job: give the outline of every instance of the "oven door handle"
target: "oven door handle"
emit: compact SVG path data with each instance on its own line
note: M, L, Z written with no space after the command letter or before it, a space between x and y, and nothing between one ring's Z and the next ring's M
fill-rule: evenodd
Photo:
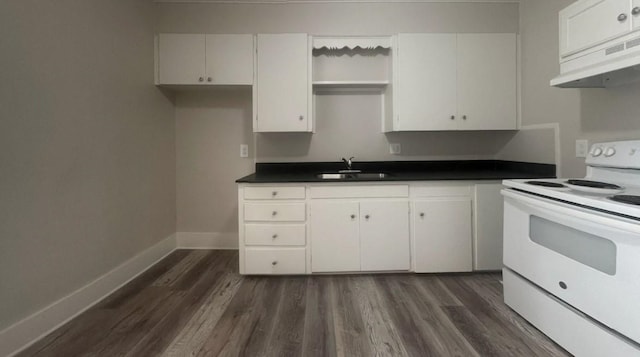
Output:
M617 218L602 215L595 212L589 212L579 207L559 202L550 202L542 198L533 197L504 188L501 192L503 196L510 198L514 200L537 208L549 212L554 212L558 214L577 218L619 229L636 234L640 234L640 222L630 222L621 217Z

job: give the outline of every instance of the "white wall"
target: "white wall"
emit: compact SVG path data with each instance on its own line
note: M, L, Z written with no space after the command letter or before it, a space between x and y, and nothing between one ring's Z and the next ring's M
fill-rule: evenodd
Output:
M67 295L175 232L175 128L173 104L153 85L153 6L150 0L74 1L0 1L0 180L0 330Z
M288 161L336 161L345 156L354 156L359 160L483 159L493 158L515 133L511 132L457 133L381 133L380 96L362 93L317 95L316 100L316 134L285 133L252 134L250 130L251 120L251 101L243 93L223 94L217 100L197 92L179 94L176 106L178 198L178 232L237 232L237 203L235 179L253 171L253 162ZM512 3L317 3L265 4L156 3L157 32L186 33L263 33L300 32L316 35L390 35L402 32L518 32L518 4ZM243 143L249 144L252 158L239 159L239 145ZM389 155L389 142L402 144L403 155Z

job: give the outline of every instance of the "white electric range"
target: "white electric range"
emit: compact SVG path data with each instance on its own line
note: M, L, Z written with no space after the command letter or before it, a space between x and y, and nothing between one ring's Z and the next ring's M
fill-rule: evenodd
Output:
M575 356L640 356L640 140L593 144L587 158L587 177L574 179L505 180L502 192L504 199L504 297L507 304Z

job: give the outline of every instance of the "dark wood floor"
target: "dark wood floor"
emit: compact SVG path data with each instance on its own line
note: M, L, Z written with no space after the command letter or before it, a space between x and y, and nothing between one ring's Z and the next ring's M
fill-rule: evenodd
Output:
M416 274L277 277L242 277L237 272L237 251L204 251L178 250L133 281L89 310L24 351L19 356L366 356L565 356L569 355L503 304L500 274L446 275L420 275Z

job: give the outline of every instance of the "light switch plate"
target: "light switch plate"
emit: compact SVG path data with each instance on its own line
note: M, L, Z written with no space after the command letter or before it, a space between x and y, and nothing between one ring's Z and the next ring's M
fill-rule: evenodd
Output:
M247 158L249 154L248 145L246 144L241 144L240 147L240 157L243 158Z
M576 157L581 158L586 158L588 150L588 140L584 140L580 139L582 140L576 140L575 153L576 151Z
M390 154L400 154L401 152L401 144L397 143L391 143L390 142L389 147Z

